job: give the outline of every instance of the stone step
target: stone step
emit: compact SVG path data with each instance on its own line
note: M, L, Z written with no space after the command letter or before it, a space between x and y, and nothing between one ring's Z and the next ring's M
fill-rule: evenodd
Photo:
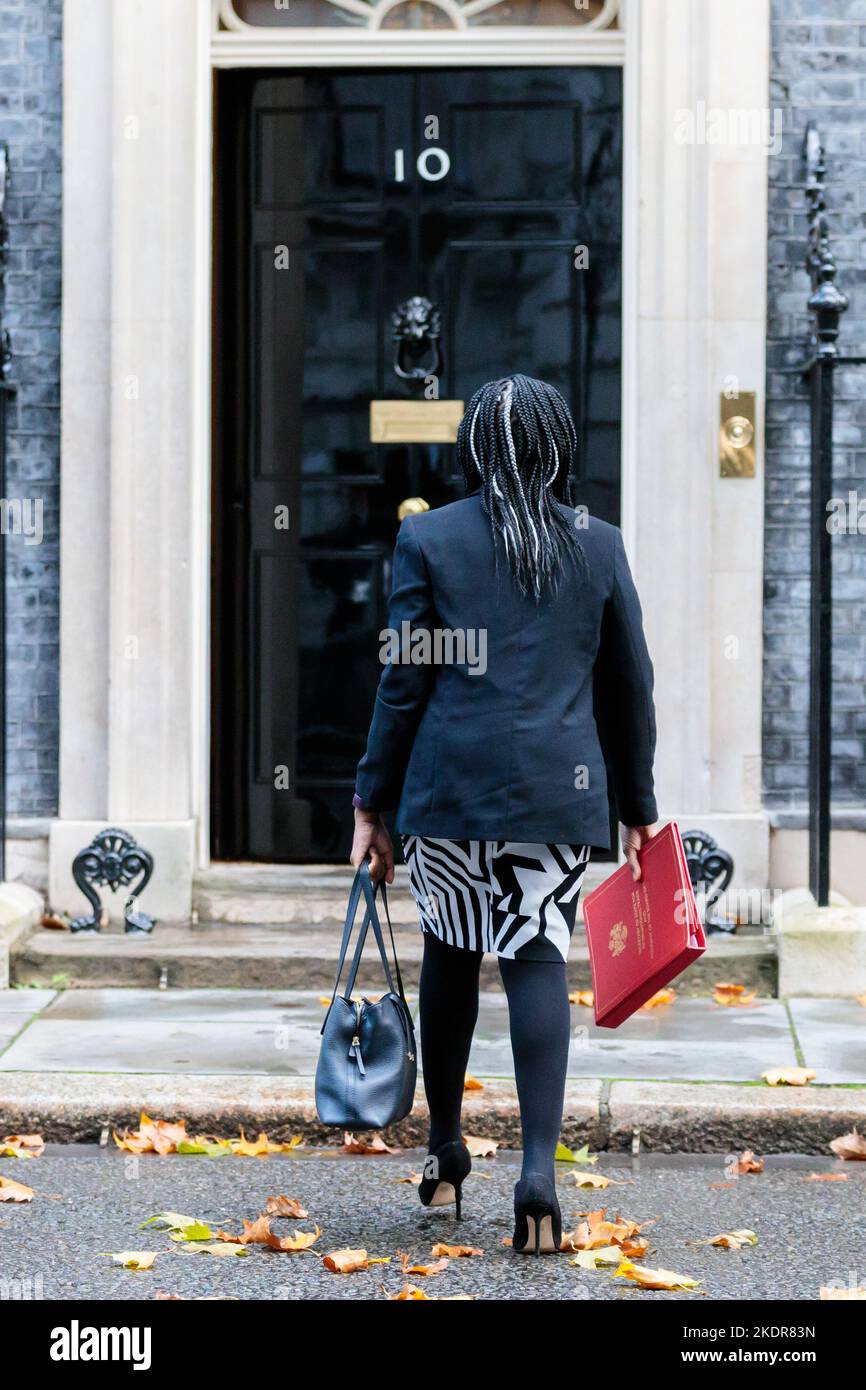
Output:
M162 981L173 988L315 989L331 992L339 939L337 926L280 926L268 923L257 926L236 926L220 922L157 926L151 937L128 936L114 927L94 937L42 929L16 944L11 951L10 974L15 984L54 988L155 987ZM761 996L774 996L778 990L775 940L766 934L733 936L712 935L706 954L687 971L676 988L687 997L709 993L719 981L733 981L757 990ZM416 923L394 923L398 954L407 989L417 990L422 947L421 932ZM591 982L585 937L579 928L571 950L568 972L571 989L589 988ZM495 957L487 955L482 964L482 988L501 988ZM380 980L373 953L365 956L364 980Z
M193 908L200 921L246 925L279 924L302 927L342 923L353 870L344 865L291 865L244 863L214 863L196 877L193 890ZM408 886L408 876L405 866L399 864L389 900L393 920L410 924L418 921ZM611 863L590 863L584 879L583 895L591 891L612 871Z

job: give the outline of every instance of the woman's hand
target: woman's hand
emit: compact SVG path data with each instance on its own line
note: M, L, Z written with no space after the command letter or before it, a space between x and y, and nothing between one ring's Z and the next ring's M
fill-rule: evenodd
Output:
M657 822L648 826L628 827L624 825L620 826L622 848L631 871L634 882L639 881L642 875L637 852L658 832L659 824Z
M357 870L369 855L371 879L376 883L384 877L386 883L392 884L394 880L394 856L391 838L379 813L356 808L354 812L355 827L350 858L351 865Z

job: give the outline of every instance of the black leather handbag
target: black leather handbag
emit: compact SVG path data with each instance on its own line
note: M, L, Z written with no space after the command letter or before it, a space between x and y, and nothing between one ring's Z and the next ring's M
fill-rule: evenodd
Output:
M380 1129L405 1117L412 1108L417 1077L416 1044L412 1018L405 998L383 882L380 891L390 934L397 988L391 974L376 903L377 889L371 881L368 864L363 864L355 876L349 898L333 995L321 1030L322 1038L316 1073L315 1096L318 1115L323 1124L361 1129ZM385 974L387 991L378 1001L353 1000L352 994L369 927L373 932ZM344 995L337 995L359 904L363 895L365 906L363 923L356 943Z

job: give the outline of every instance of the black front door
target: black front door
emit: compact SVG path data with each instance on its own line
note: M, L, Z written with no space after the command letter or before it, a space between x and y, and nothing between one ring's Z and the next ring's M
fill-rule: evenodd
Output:
M619 521L620 449L621 77L613 68L486 69L222 74L218 85L213 664L213 850L216 857L292 861L344 859L349 844L354 767L363 750L379 669L378 652L401 502L421 498L434 508L463 494L450 443L371 442L371 400L466 401L483 382L518 371L549 380L571 401L580 438L577 498L603 518ZM441 321L440 338L394 342L393 313L414 296L428 300Z

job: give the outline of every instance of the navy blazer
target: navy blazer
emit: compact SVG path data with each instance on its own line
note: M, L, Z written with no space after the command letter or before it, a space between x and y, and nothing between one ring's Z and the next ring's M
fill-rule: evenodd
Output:
M651 824L658 818L652 783L655 740L652 667L643 634L641 609L618 528L562 507L575 526L588 563L588 578L568 564L557 593L537 601L518 592L500 552L498 571L491 527L478 493L402 522L395 550L388 622L393 634L378 687L366 752L358 766L355 804L384 812L396 807L399 832L435 838L611 845L606 758L611 769L619 818L626 825Z

